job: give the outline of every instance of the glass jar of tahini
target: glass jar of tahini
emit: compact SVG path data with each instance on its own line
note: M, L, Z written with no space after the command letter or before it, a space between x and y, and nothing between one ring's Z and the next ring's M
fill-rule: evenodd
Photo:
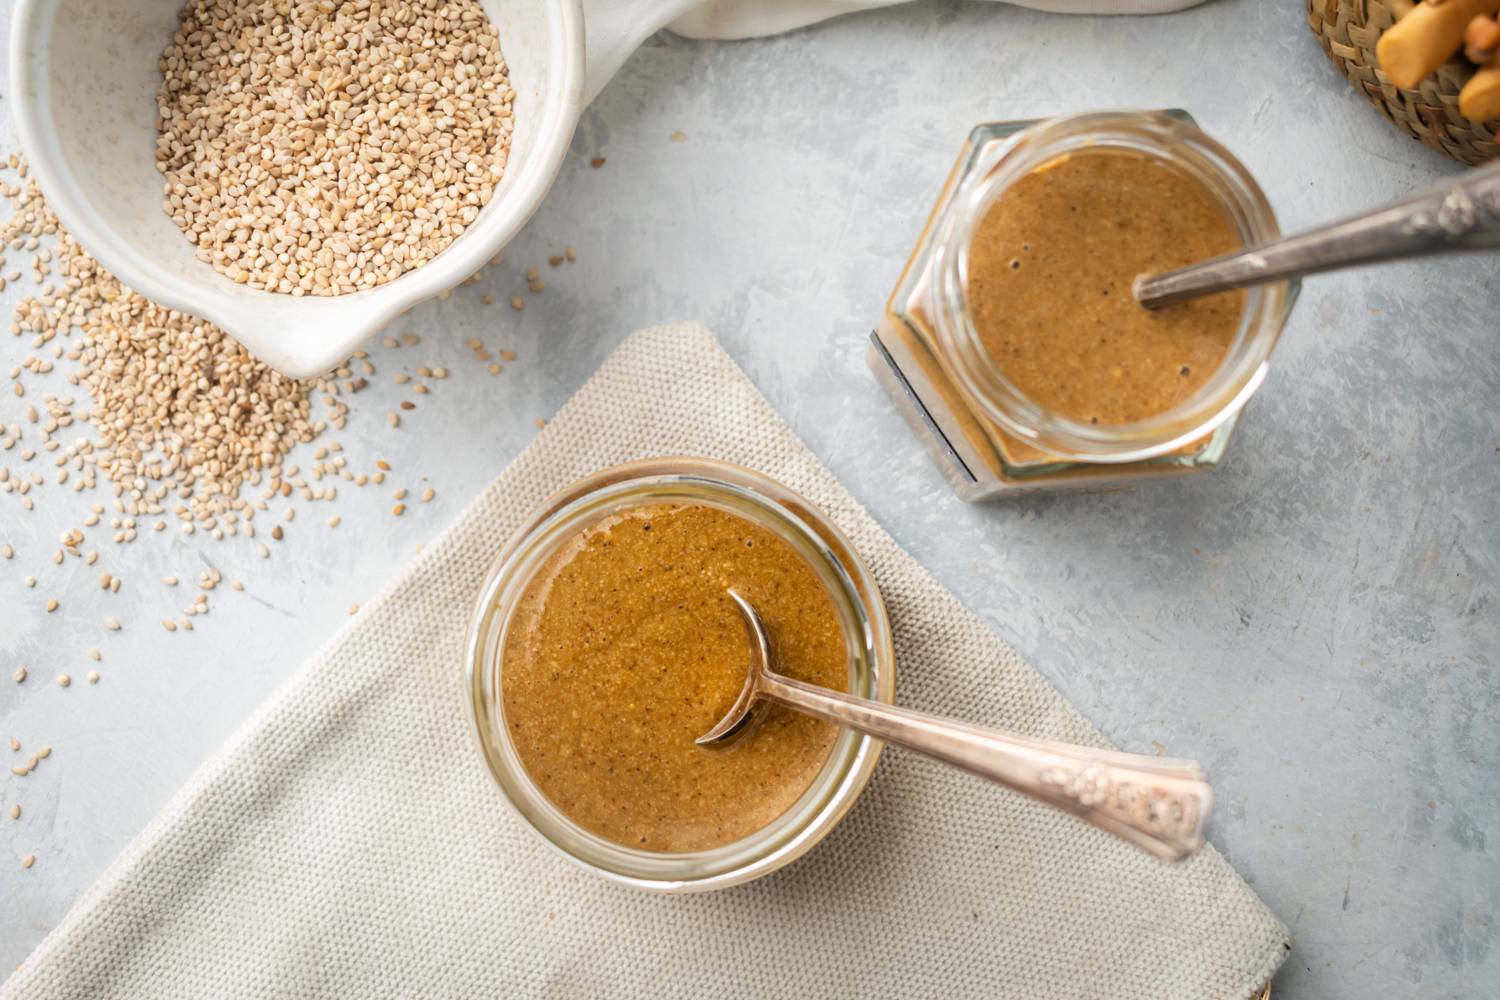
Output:
M868 362L964 500L979 501L1027 491L1100 490L1214 468L1223 458L1241 409L1266 376L1267 362L1298 292L1297 282L1280 282L1149 311L1135 303L1130 284L1137 273L1165 270L1273 238L1280 233L1274 213L1248 170L1181 111L1090 113L1046 120L991 123L975 127L963 147L871 338Z

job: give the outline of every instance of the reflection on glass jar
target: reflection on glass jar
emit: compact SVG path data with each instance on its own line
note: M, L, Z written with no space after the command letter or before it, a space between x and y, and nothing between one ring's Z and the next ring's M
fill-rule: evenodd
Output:
M965 500L982 500L1024 491L1109 489L1148 479L1211 469L1222 460L1241 408L1259 385L1298 288L1297 283L1277 283L1149 313L1134 303L1129 285L1138 268L1164 269L1278 236L1275 214L1244 167L1181 112L1097 112L1043 121L985 124L972 130L872 338L869 363Z

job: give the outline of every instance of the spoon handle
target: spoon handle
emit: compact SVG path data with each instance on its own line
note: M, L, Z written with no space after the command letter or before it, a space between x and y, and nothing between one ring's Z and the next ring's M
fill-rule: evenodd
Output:
M1460 177L1390 205L1305 232L1281 238L1172 271L1136 277L1133 289L1138 302L1151 309L1208 294L1358 265L1438 254L1500 247L1500 162L1466 172Z
M1067 811L1165 860L1181 860L1199 849L1204 842L1203 830L1214 796L1197 762L1094 749L986 729L837 692L769 672L762 675L758 696L935 758Z

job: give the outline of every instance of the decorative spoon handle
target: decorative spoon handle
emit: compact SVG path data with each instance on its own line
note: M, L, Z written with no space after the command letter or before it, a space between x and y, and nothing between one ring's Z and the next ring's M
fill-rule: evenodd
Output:
M1385 207L1304 232L1160 274L1137 276L1133 289L1138 302L1151 309L1203 295L1357 265L1446 253L1500 248L1500 166L1499 162L1466 172L1463 176Z
M767 671L760 676L758 696L924 754L1009 787L1075 815L1165 860L1182 860L1204 844L1203 830L1214 797L1200 767L1192 761L1142 756L1053 742L992 730L844 694Z

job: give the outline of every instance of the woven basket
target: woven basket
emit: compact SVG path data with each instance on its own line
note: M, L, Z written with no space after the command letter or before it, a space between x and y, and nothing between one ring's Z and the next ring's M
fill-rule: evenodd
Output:
M1307 0L1308 22L1328 56L1356 88L1396 126L1423 143L1465 164L1476 165L1500 156L1496 133L1500 122L1471 123L1458 112L1459 91L1473 72L1473 66L1460 57L1449 61L1414 89L1396 88L1379 68L1375 47L1379 37L1396 19L1387 0Z

